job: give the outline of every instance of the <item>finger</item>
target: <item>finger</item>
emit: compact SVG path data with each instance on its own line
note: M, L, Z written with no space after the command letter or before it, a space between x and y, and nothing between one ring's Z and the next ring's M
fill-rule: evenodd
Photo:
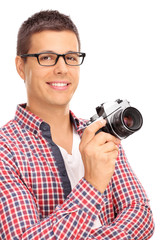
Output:
M108 152L104 155L106 160L109 161L107 160L111 161L110 160L116 161L116 160L118 156L118 151L117 150L113 150L115 151Z
M83 134L82 136L82 140L84 144L85 144L91 141L95 135L98 130L106 125L106 120L102 119L100 120L99 120L95 122L94 122L85 129Z
M101 151L105 153L116 151L118 154L119 150L119 147L117 145L112 142L108 142L106 143L101 147Z
M104 132L99 132L101 133L96 134L94 140L95 143L103 144L107 142L112 142L116 144L117 145L119 145L121 141L119 141L121 140L112 135L108 133Z

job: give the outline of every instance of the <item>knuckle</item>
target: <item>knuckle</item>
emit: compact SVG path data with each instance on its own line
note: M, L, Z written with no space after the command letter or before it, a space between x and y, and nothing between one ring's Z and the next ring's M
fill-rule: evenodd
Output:
M117 157L117 152L116 151L112 151L114 152L109 152L111 153L107 154L106 158L106 162L110 165L115 165L115 164Z
M101 128L103 126L103 122L102 121L98 121L95 123L97 127Z
M105 139L106 139L107 133L103 131L100 131L97 135Z
M114 159L117 159L118 155L118 151L116 149L114 152Z
M93 126L89 125L91 126L86 127L86 129L84 131L84 135L86 136L90 136L91 134L91 137L94 133L95 135L95 132Z
M85 130L85 133L88 134L89 134L93 132L92 126L88 126Z
M84 149L84 152L87 157L91 157L89 156L94 155L94 151L92 150L91 146L87 145Z
M112 150L113 149L114 151L115 148L115 144L113 142L109 142L109 144Z
M113 151L117 150L117 147L114 142L107 142L106 146L108 150L109 151Z
M111 167L114 169L115 167L116 160L117 159L113 158L112 159L110 162Z
M82 155L89 156L90 156L90 152L91 153L89 145L85 145L87 146L80 146L79 149L80 147L80 152L84 154Z
M86 129L87 129L92 132L94 132L103 127L104 126L103 121L103 120L99 121L94 122L87 127Z
M119 143L120 140L111 134L110 133L106 133L106 137L107 141L111 141L115 143Z
M105 132L106 137L109 141L110 140L113 138L113 135L109 134L111 133Z

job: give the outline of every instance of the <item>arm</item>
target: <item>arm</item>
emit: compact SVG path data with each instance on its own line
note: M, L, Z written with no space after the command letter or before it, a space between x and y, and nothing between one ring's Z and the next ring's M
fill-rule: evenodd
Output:
M24 240L31 239L48 239L85 239L91 231L96 215L98 215L100 211L99 206L104 204L101 194L83 179L79 183L73 190L64 203L56 208L53 213L45 219L41 219L40 216L39 206L31 188L22 181L20 171L14 163L14 159L11 152L3 142L0 142L0 239L20 239Z
M101 209L107 206L106 197L94 188L89 182L84 179L83 178L73 190L64 203L56 208L53 214L44 219L40 219L39 207L31 188L28 188L21 179L21 176L17 168L14 164L14 160L10 151L2 142L0 145L0 199L0 239L62 239L108 239L108 237L113 236L109 239L119 239L117 238L113 238L115 230L117 229L117 233L120 238L127 233L117 226L122 222L116 219L119 223L115 226L113 226L109 223L104 224L99 230L91 230L96 216L100 214ZM117 207L117 217L120 216L120 207ZM127 239L126 234L124 239ZM124 208L123 210L122 216L124 213ZM152 223L151 219L150 223Z
M91 235L89 239L95 239L116 240L120 239L121 240L135 239L139 240L146 239L150 239L153 234L154 229L154 225L152 213L149 205L149 201L143 188L141 184L132 170L126 158L126 157L124 152L120 144L119 158L118 156L117 163L115 168L115 172L107 189L108 191L111 186L113 193L113 201L115 209L115 218L112 222L108 222L106 225L104 224L101 229L94 230ZM106 206L106 209L110 206Z
M85 139L82 138L82 142L80 148L81 150L86 172L85 176L88 181L104 195L108 200L105 207L101 206L103 210L101 215L103 223L102 227L93 231L88 239L122 240L133 239L149 239L153 233L154 227L152 215L149 204L149 201L142 186L133 172L125 156L125 154L120 144L119 147L119 156L117 157L114 175L113 172L114 167L113 162L115 155L116 148L114 145L117 141L106 133L106 142L104 141L105 137L103 133L95 135L99 123L98 122L88 128L88 131L84 133ZM111 212L109 211L114 205L114 212L110 216ZM105 183L107 187L104 193ZM113 144L109 144L111 140ZM97 166L94 168L91 166Z

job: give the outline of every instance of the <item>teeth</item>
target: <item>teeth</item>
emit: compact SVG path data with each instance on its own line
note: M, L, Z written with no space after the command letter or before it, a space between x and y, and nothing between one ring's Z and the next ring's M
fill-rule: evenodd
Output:
M60 87L67 86L67 83L53 83L50 85Z

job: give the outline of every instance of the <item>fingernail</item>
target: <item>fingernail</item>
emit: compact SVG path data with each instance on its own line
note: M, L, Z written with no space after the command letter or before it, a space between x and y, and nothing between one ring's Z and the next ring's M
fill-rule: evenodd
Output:
M104 126L106 124L106 120L105 119L101 119L100 121Z

